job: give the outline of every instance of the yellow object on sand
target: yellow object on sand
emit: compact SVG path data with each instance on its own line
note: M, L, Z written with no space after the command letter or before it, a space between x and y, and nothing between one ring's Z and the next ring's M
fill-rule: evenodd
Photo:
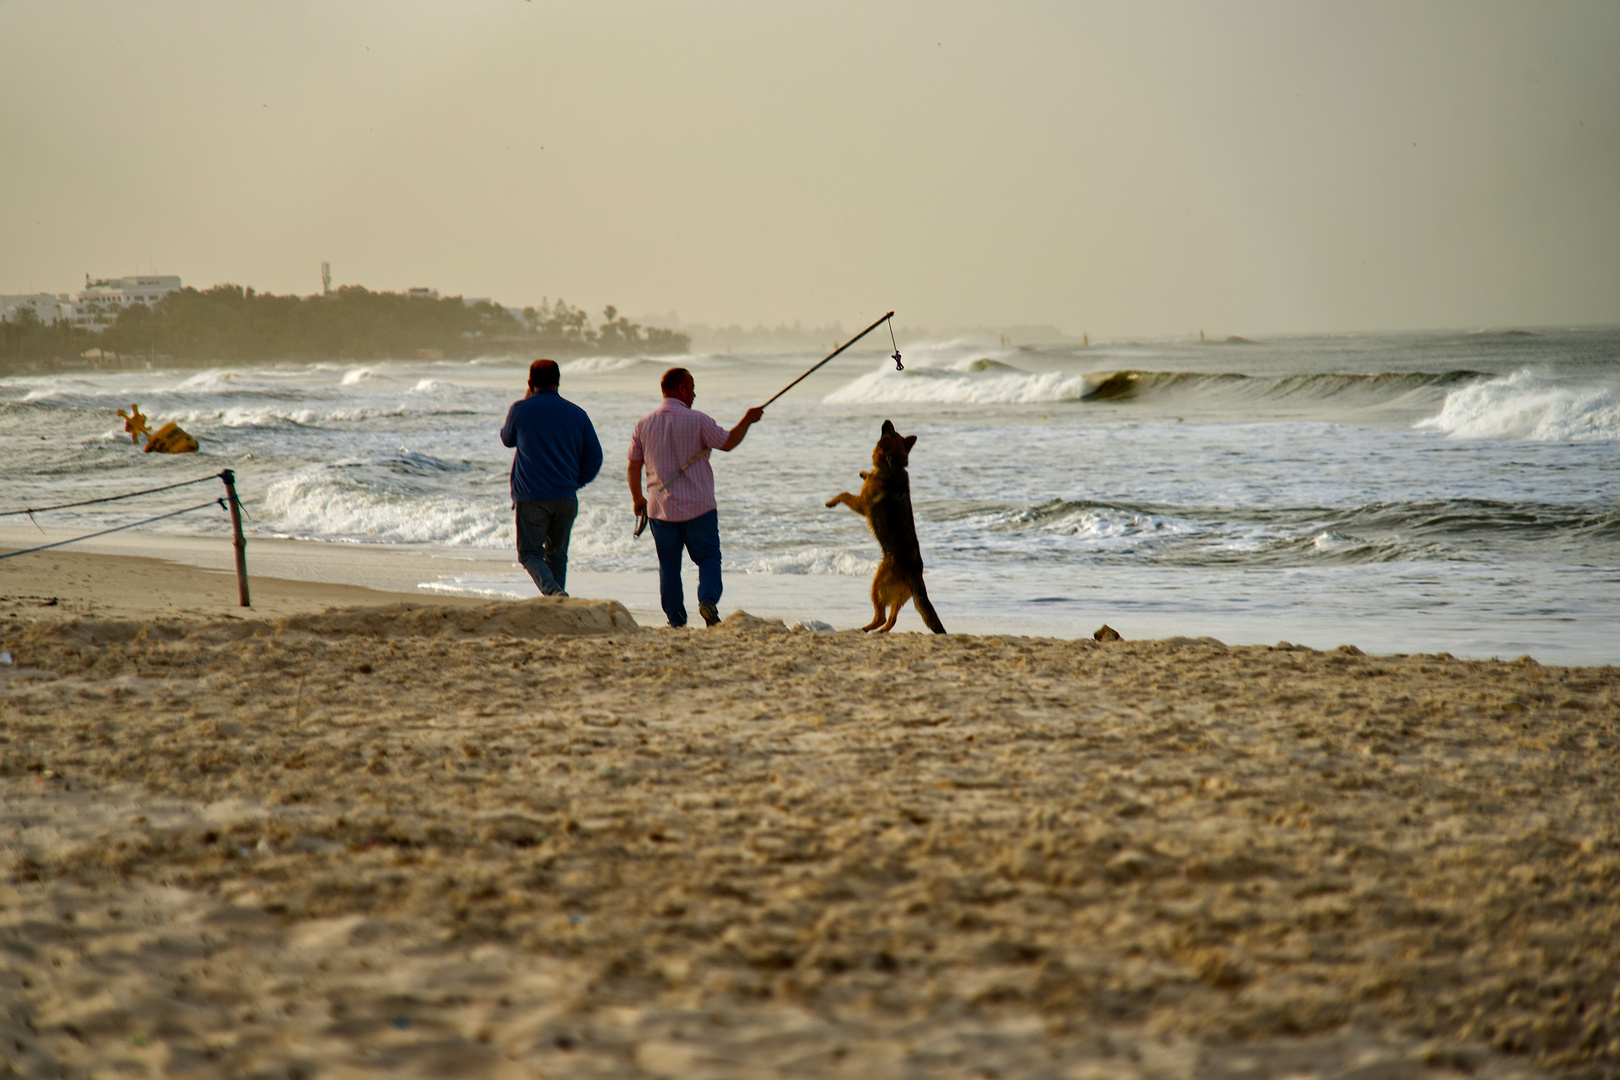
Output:
M129 412L119 409L116 414L125 420L125 431L131 434L132 441L138 444L141 436L145 434L147 441L143 451L174 454L196 452L199 447L198 441L174 422L167 423L154 432L149 426L147 417L141 413L137 405L132 403Z
M174 454L196 452L199 446L197 440L171 421L150 435L144 449L148 453L154 452Z

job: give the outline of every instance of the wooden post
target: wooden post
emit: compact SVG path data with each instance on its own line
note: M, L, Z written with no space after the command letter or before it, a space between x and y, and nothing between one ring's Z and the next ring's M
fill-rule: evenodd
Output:
M239 589L240 607L250 607L249 589L245 556L245 540L242 529L239 502L234 483L234 470L226 469L221 472L220 476L226 488L232 520L234 538L236 571Z

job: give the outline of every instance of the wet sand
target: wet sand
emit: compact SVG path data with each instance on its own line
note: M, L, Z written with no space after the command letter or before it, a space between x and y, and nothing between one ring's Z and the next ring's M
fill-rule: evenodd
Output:
M27 1076L1310 1077L1615 1076L1620 1070L1620 670L1189 641L1108 642L958 635L810 633L735 612L715 630L642 630L611 600L423 606L352 592L263 593L265 608L236 617L208 596L165 594L167 616L137 602L154 580L87 555L0 586L0 839L0 1070ZM232 578L192 586L235 598Z

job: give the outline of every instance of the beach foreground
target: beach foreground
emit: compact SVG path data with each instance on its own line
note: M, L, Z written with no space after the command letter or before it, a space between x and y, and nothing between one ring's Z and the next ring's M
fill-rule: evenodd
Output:
M1619 672L1425 656L1383 657L1182 639L1111 643L1008 637L806 633L736 612L715 630L642 630L613 602L541 600L457 607L401 605L246 618L41 617L16 603L0 622L0 803L6 848L0 894L0 1058L19 1076L701 1076L1406 1077L1613 1076L1620 1067Z

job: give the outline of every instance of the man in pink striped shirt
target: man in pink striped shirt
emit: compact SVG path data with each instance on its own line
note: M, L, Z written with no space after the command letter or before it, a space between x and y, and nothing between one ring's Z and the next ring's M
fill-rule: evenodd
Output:
M690 408L695 397L695 381L688 369L677 367L665 372L661 381L663 404L638 422L630 441L628 479L636 515L648 514L659 562L661 604L671 627L685 626L687 619L681 576L681 558L683 549L697 566L699 612L710 627L719 622L718 605L722 593L721 556L713 472L709 460L711 450L730 451L742 442L749 428L763 417L763 407L752 407L731 431L724 430L712 417ZM642 495L642 473L647 470L647 498Z

